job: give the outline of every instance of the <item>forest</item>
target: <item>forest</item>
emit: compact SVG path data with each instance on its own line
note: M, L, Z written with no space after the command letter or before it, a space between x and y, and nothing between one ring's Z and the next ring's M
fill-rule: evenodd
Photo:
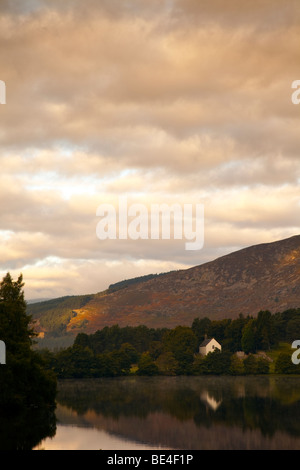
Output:
M191 326L178 326L171 329L163 328L159 329L149 328L145 325L122 327L116 325L99 330L92 334L79 333L72 346L57 351L41 350L39 352L48 370L53 371L58 378L76 378L111 377L127 375L192 375L211 374L244 375L276 373L281 374L300 374L300 367L291 362L292 349L278 353L272 360L272 353L283 343L291 345L294 340L300 338L300 309L290 309L283 312L274 314L268 311L259 311L256 317L241 315L236 319L211 320L207 317L195 318ZM217 351L204 356L198 353L200 344L206 336L215 338L222 346L222 352ZM244 358L237 356L237 351L243 351Z

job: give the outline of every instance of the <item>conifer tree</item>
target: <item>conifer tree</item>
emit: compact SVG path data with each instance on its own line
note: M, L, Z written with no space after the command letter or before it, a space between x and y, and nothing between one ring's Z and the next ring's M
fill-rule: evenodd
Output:
M30 404L50 404L54 403L56 392L56 378L52 376L50 372L45 371L41 357L32 347L34 339L36 335L32 323L32 319L26 312L26 305L23 288L24 286L22 274L18 278L15 282L8 272L0 284L0 340L5 342L6 350L6 364L0 366L0 405L6 404L22 406Z
M26 303L24 297L23 287L24 286L22 273L18 278L15 282L8 272L0 284L0 339L5 342L8 350L12 353L28 352L33 342L33 338L37 335L31 325L32 319L26 312Z

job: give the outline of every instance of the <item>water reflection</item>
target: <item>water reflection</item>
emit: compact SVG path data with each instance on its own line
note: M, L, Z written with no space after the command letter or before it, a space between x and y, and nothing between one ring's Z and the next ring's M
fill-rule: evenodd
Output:
M300 378L286 377L164 377L147 378L138 377L134 378L84 380L67 380L59 384L58 404L56 414L58 422L56 437L51 441L52 448L58 448L62 445L85 449L88 443L94 442L93 448L111 449L161 448L195 450L203 449L300 449ZM90 436L87 442L87 432Z
M56 433L56 417L54 407L41 406L36 408L31 406L15 409L0 409L0 450L14 450L30 450L39 444L44 439L47 437L53 437Z
M222 400L218 400L218 401L206 391L202 393L201 394L201 398L204 403L205 403L215 411L216 411L222 402Z
M118 436L96 428L65 425L58 425L56 434L54 438L48 438L37 446L36 446L35 450L111 450L143 450L147 449L151 450L159 448L142 443L136 443L120 436Z

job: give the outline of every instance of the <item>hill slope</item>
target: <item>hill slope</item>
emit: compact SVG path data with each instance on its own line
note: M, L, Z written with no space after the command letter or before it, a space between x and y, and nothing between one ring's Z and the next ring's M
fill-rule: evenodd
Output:
M130 283L119 289L109 289L104 292L78 298L80 305L72 302L72 314L65 316L67 330L76 334L84 328L87 333L91 333L106 326L117 324L121 326L134 326L142 324L155 328L160 327L173 327L177 325L190 325L195 318L207 316L211 319L235 318L241 313L255 316L261 309L268 309L273 313L300 306L300 235L279 241L252 246L232 253L205 264L184 270L176 271ZM47 315L46 302L34 305L34 317L42 321L43 315ZM57 307L59 309L60 299L56 299Z

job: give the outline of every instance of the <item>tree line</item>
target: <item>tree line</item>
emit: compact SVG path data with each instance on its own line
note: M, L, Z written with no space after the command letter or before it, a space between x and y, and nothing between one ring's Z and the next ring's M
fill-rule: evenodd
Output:
M291 342L300 336L300 309L290 309L280 313L272 314L268 311L260 311L256 317L240 315L237 319L210 320L209 318L195 318L191 326L180 326L170 329L165 328L155 329L143 325L134 327L130 326L121 328L117 325L106 327L91 334L79 333L72 346L55 352L47 350L39 351L49 370L54 371L58 378L111 377L133 374L140 375L172 375L229 374L233 375L254 374L267 374L271 365L268 359L258 354L258 351L269 351L277 347L280 342ZM300 373L299 368L291 362L291 354L281 353L277 359L274 370L278 373ZM215 338L222 346L222 352L217 351L204 356L198 355L199 347L206 336ZM242 350L247 357L241 359L235 353Z

